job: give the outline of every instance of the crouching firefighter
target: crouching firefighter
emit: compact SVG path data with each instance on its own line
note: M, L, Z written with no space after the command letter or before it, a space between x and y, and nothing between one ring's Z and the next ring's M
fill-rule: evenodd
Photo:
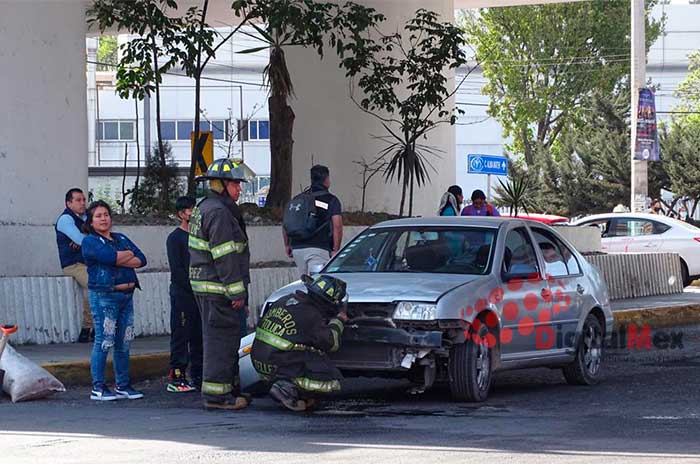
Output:
M246 311L246 293L249 282L249 252L246 235L237 218L240 214L236 203L241 193L241 182L245 182L245 166L226 159L217 159L209 166L207 173L197 180L209 180L210 194L193 209L189 225L190 283L202 316L203 354L203 380L201 388L205 409L239 410L247 407L251 397L240 394L238 363L238 352L241 335L241 311Z
M340 390L341 374L328 357L327 353L337 351L340 347L344 324L347 320L346 307L346 282L324 274L314 279L304 274L302 280L308 292L297 291L282 297L270 305L258 324L251 354L253 365L261 377L271 383L270 396L287 408L294 411L303 411L309 409L315 404L317 395Z

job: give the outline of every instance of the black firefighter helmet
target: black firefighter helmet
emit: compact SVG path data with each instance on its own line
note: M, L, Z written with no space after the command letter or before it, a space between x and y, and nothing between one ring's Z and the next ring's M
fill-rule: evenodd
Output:
M323 300L335 306L341 306L346 298L346 289L347 285L345 281L328 275L320 275L314 278L307 275L302 275L301 280L309 292L319 297Z

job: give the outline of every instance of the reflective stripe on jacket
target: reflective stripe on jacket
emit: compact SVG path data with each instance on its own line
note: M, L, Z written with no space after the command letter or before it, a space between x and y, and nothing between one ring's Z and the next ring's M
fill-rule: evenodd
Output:
M194 208L190 219L188 244L190 255L190 282L194 293L201 295L222 295L232 299L246 296L246 287L249 283L249 253L247 237L235 214L237 206L229 197L212 194Z
M281 378L289 379L301 388L325 392L339 389L340 385L336 380L342 377L325 353L337 351L340 347L344 325L339 319L332 319L328 323L324 315L328 308L323 307L302 292L297 292L281 298L270 305L263 315L256 329L256 335L251 354L253 365L260 375L270 380Z

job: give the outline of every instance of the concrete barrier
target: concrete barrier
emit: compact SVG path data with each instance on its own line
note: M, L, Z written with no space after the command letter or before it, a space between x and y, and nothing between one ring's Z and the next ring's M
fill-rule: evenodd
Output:
M20 329L13 337L13 342L17 344L35 343L40 344L72 342L76 340L80 330L82 307L82 291L70 277L16 277L12 278L0 278L0 322L19 325ZM156 273L140 273L139 277L143 290L134 293L135 330L136 336L169 334L170 328L169 273L158 272ZM251 283L249 299L251 312L250 323L255 322L255 318L266 298L274 291L298 278L296 268L266 268L251 270Z
M682 293L683 288L679 255L675 253L612 253L586 256L587 260L598 268L607 284L612 300L642 297L646 296Z
M54 228L50 226L0 225L0 241L3 245L0 249L0 277L39 276L61 276L62 272L59 263ZM126 234L144 253L148 260L148 266L143 270L148 271L168 270L168 265L165 245L166 237L176 226L122 226L116 225L113 230ZM251 226L247 228L250 240L251 263L280 262L293 262L286 256L280 226ZM366 228L363 226L345 226L343 243L349 241Z

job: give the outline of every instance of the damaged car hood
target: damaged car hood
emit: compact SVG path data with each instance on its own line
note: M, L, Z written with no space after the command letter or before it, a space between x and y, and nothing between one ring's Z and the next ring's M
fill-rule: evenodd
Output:
M343 280L347 283L347 291L350 303L363 303L367 302L384 303L389 303L397 301L416 301L435 302L444 294L455 288L483 277L474 275L436 274L416 273L331 273L327 274ZM268 300L273 300L291 291L304 288L301 282L297 281L275 292Z

